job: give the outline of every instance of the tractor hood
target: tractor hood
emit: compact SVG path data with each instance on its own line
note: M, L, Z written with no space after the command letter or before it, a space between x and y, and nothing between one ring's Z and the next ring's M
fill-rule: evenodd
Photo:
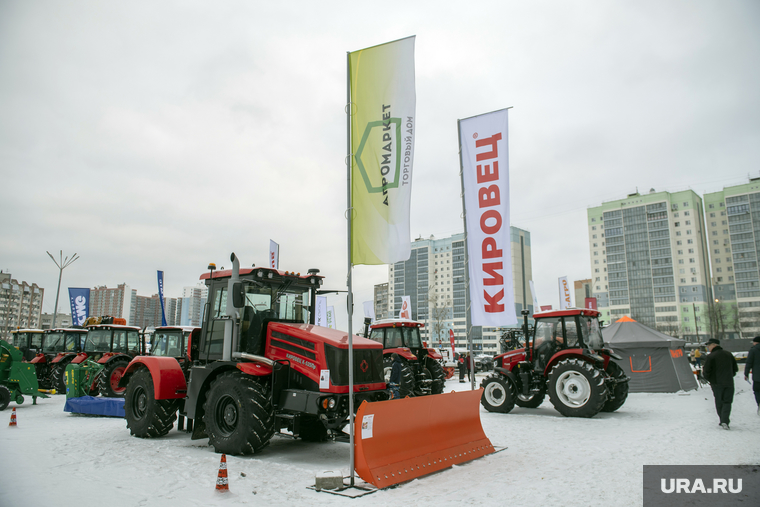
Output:
M341 331L320 326L308 324L297 324L277 322L271 322L269 325L270 332L277 332L286 333L296 338L300 338L310 341L317 341L342 349L348 349L348 335L345 331ZM353 349L377 349L382 350L382 344L353 334Z

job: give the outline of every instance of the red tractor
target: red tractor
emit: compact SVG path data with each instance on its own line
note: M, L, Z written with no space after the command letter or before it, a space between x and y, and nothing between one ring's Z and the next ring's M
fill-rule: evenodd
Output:
M494 358L494 372L480 384L484 390L480 401L488 411L508 413L516 404L521 407L535 408L541 405L548 391L550 400L557 411L567 417L594 417L599 411L612 412L623 406L628 394L628 378L623 371L611 358L621 359L610 350L604 347L598 319L599 311L587 309L564 309L534 315L535 322L532 337L523 348L506 352ZM524 322L524 336L530 337L527 320L527 312L523 310Z
M181 362L186 361L189 356L188 351L188 346L192 346L192 343L197 343L199 339L201 328L190 326L162 326L156 328L152 336L150 355L164 357L172 357Z
M383 344L383 363L385 382L389 382L392 366L392 353L398 354L402 361L401 378L399 386L399 393L402 398L409 396L417 396L442 393L445 381L445 374L441 362L443 358L440 352L434 348L429 348L422 342L419 330L424 324L412 320L390 319L371 323L365 320L365 336L374 341Z
M66 394L65 368L79 353L83 352L87 333L87 329L77 328L46 329L43 336L42 349L31 362L35 365L39 386L44 389L55 388L59 393Z
M202 277L209 289L203 324L198 341L191 335L187 361L155 356L134 358L125 372L121 385L126 386L125 415L131 434L138 437L158 437L169 433L178 414L187 419L194 439L207 437L217 452L238 455L256 453L266 446L275 432L286 430L293 436L312 441L325 440L329 434L341 436L342 428L349 422L349 346L347 333L314 325L317 293L323 280L316 269L305 275L263 267L240 268L237 256L231 254L232 270L217 271L213 263ZM382 346L373 341L353 336L354 396L357 408L362 401L379 401L388 398L383 377Z

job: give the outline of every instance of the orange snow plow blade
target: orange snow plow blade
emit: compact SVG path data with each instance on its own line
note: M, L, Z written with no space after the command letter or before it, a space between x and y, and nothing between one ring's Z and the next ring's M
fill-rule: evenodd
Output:
M381 488L408 481L494 452L493 446L483 431L480 420L480 402L482 389L475 391L467 391L361 404L357 412L355 430L355 468L358 475L366 482Z

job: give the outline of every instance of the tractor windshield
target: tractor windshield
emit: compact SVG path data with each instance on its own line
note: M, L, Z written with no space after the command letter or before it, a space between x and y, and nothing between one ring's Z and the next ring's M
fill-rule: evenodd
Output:
M42 347L43 335L42 333L30 333L31 335L31 339L30 348L35 348L33 349L41 350Z
M85 347L85 351L89 353L96 352L110 352L111 348L111 329L90 329L87 336Z
M64 332L52 332L45 335L44 343L43 352L50 354L60 352L62 352L64 348L64 344L65 336Z
M176 358L184 356L185 342L183 339L183 332L180 330L168 330L166 331L159 331L154 334L153 339L153 346L151 352L152 355L157 356L174 357Z
M579 318L581 324L583 336L586 343L587 348L594 350L600 350L603 346L603 338L600 329L598 320L592 317L582 316Z
M254 314L260 314L264 318L309 323L309 290L302 287L290 287L287 282L279 287L251 285L245 284L245 306L250 307Z

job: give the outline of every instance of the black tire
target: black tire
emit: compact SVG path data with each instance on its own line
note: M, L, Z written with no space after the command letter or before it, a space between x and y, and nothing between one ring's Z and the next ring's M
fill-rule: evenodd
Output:
M51 375L51 388L54 389L59 393L65 395L67 392L66 380L65 375L65 369L69 362L63 364L59 363L54 364L52 368Z
M243 455L259 452L268 444L274 432L274 422L273 411L267 390L253 379L237 371L227 371L214 380L207 394L203 417L210 444L214 446L216 452L234 455Z
M125 370L129 363L129 361L122 359L117 359L107 364L99 374L98 381L98 391L101 396L106 397L124 397L126 389L118 386L120 380Z
M481 404L490 412L508 413L514 408L515 402L515 389L511 381L502 375L495 374L490 376L483 380L480 387L484 389L481 399Z
M422 370L415 380L415 389L414 396L421 396L428 395L432 394L432 376L430 372L426 367L422 367Z
M160 437L166 435L172 428L177 417L177 410L180 400L156 400L152 376L147 368L141 368L132 375L126 388L124 408L127 426L130 430L131 435L141 438Z
M0 412L6 409L9 404L11 400L11 393L8 387L0 384Z
M426 366L430 373L432 378L431 390L432 394L439 394L443 393L445 382L445 373L442 366L439 362L429 358L426 358Z
M536 408L540 406L543 402L546 395L546 391L545 387L542 387L541 391L537 393L530 393L527 397L519 393L515 398L515 404L521 407L526 408Z
M612 396L605 403L602 409L603 412L613 412L619 409L626 401L629 391L629 383L624 372L621 367L611 360L610 361L606 370L609 375L615 382L614 386L611 390Z
M401 374L401 380L399 386L399 394L402 399L408 396L414 396L415 388L414 374L410 366L406 362L402 361ZM389 384L393 361L390 356L384 358L383 362L385 382Z
M322 422L316 416L300 415L299 436L302 440L310 442L322 442L328 440L328 433L326 428Z
M51 369L49 363L35 363L35 371L38 383L38 387L41 389L51 389Z
M549 397L556 410L566 417L593 417L600 411L608 398L608 392L603 372L596 368L588 362L576 359L566 359L556 364L552 369L549 376Z

